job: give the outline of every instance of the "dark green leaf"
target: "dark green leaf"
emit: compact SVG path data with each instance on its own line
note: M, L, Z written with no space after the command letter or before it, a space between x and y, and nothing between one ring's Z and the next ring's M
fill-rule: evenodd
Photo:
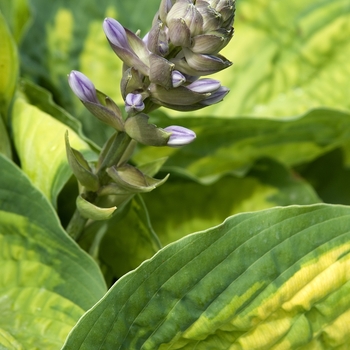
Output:
M159 240L152 228L145 205L140 196L135 196L125 207L117 209L115 216L107 222L95 222L88 227L84 234L84 238L79 242L83 248L100 261L108 283L110 283L141 264L144 260L149 258L161 248Z
M305 349L329 349L339 347L345 349L350 340L348 328L350 317L350 277L349 273L350 259L350 208L330 205L314 205L271 209L259 212L239 214L228 219L222 224L206 231L190 235L166 247L134 271L122 277L109 291L104 298L81 318L66 342L63 350L96 349L196 349L200 350L253 349L296 349L301 346Z
M192 232L200 231L218 224L231 215L243 212L260 210L278 206L285 206L295 204L312 204L320 201L312 187L278 163L268 159L264 159L257 162L244 178L239 178L232 176L227 176L211 185L202 185L187 179L175 179L171 176L167 183L156 190L143 196L148 209L153 226L164 245L168 244Z

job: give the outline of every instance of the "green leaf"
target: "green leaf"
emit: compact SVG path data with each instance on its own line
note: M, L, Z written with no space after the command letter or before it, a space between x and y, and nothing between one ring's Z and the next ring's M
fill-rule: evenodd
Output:
M166 185L159 188L155 191L144 195L143 197L147 206L152 224L163 245L168 244L183 237L187 234L205 229L219 224L228 216L242 212L262 210L276 206L285 206L295 204L301 205L317 203L321 201L311 186L281 165L269 159L262 159L256 163L248 174L243 179L232 176L227 176L221 179L214 184L204 186L187 179L170 177Z
M310 109L327 106L334 108L350 109L350 102L348 84L350 77L350 40L350 4L348 0L297 0L292 2L275 0L244 0L237 3L235 23L235 35L222 54L234 63L232 67L212 76L220 81L225 86L230 87L230 92L223 102L205 109L208 115L224 117L231 117L245 115L280 117L297 115ZM204 114L201 110L190 114L199 116ZM179 113L171 110L170 115L179 115Z
M348 295L350 288L349 268L350 264L350 208L341 206L315 205L271 209L259 212L239 214L229 218L222 224L206 231L190 235L164 248L151 259L145 262L137 269L118 280L101 301L84 315L70 334L63 350L70 350L103 348L108 349L221 349L292 349L304 346L309 349L316 345L318 349L326 349L347 344L350 340L348 329L350 302Z
M108 221L102 222L95 222L86 228L84 234L84 238L78 243L93 256L100 261L108 284L140 265L143 261L149 258L161 248L159 240L153 229L149 219L147 209L141 197L135 196L126 206L117 210L113 218Z
M153 159L168 156L168 160L164 165L163 170L171 173L175 171L205 184L214 182L224 175L230 173L239 176L245 175L254 162L261 157L268 157L276 160L287 166L295 166L312 160L342 145L349 143L350 137L350 113L327 109L315 109L299 117L281 120L276 120L269 118L235 118L230 120L223 118L204 118L188 117L176 119L176 124L186 127L196 132L197 138L194 142L179 149L143 147L133 158L139 164L147 162ZM161 127L174 124L174 119L158 113L151 121Z
M4 0L0 0L0 8L14 37L15 41L18 43L20 42L23 35L30 19L30 10L29 5L27 0L10 0L12 1Z
M0 260L0 348L13 349L59 349L70 330L84 312L97 302L106 292L104 280L97 266L90 257L81 250L68 236L61 227L56 214L47 199L35 188L27 177L10 161L0 155L1 180L0 185L0 239L1 243ZM6 341L12 345L7 347Z
M350 205L350 190L349 186L350 174L350 168L344 165L344 152L340 149L336 149L318 158L314 161L301 167L300 172L301 176L307 180L313 187L323 201L327 203Z
M12 157L12 153L10 140L5 126L2 118L0 116L0 153L10 158Z
M23 170L33 182L47 197L51 201L53 205L56 205L57 195L71 175L71 171L67 163L64 136L66 131L69 131L71 145L82 153L90 160L96 157L91 150L88 144L79 137L71 128L57 120L50 115L31 104L22 96L18 95L14 103L12 114L12 127L15 146L21 162L21 166Z
M4 16L0 10L0 35L1 39L0 62L0 115L6 120L7 114L7 110L11 101L16 85L17 81L18 69L18 57L17 48L11 33L10 33Z
M68 126L75 131L75 133L79 135L80 138L89 144L92 149L98 152L100 148L88 138L84 134L82 130L82 125L77 119L72 116L65 110L56 104L53 100L51 92L50 92L39 86L25 79L21 79L21 90L30 104L37 107L41 110L49 114L60 122Z

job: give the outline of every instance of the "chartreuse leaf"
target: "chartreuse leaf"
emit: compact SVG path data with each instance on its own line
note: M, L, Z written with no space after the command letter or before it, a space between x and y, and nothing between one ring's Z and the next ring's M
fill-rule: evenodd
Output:
M206 117L200 118L192 117L177 118L175 123L196 131L197 139L192 143L181 148L157 148L145 147L135 155L134 160L138 163L144 163L153 159L168 156L168 160L163 167L164 171L172 173L176 171L186 175L202 183L212 183L225 174L229 173L241 176L246 173L255 161L262 157L270 157L287 166L294 166L310 161L331 150L349 143L350 137L350 113L324 108L312 110L299 117L281 120L276 120L269 118L250 118L244 117L231 119ZM158 114L152 118L152 122L162 127L174 124L175 120L162 114Z
M221 53L234 63L233 66L213 76L230 89L230 93L223 102L208 108L205 112L212 116L229 117L245 115L282 117L300 114L311 108L327 106L337 108L350 109L350 102L348 84L350 77L350 62L348 58L350 54L350 4L348 0L325 1L321 0L297 0L292 2L275 0L244 0L237 3L235 23L235 36ZM190 115L203 115L203 111L197 111ZM171 111L171 115L179 115L179 112Z
M56 104L53 100L51 92L50 92L39 86L25 79L21 79L21 90L24 94L30 104L37 107L42 110L49 114L60 122L68 126L75 131L76 134L90 145L93 150L99 151L100 148L93 143L90 139L85 136L82 130L82 124L65 110Z
M1 39L0 62L1 62L0 67L0 116L6 119L8 107L14 93L17 81L18 69L18 59L17 48L14 40L6 22L5 18L0 9L0 35Z
M68 333L81 315L101 298L106 291L104 280L97 266L90 257L81 250L68 236L61 227L54 210L43 194L36 189L24 173L19 170L11 161L0 155L1 180L0 185L0 239L1 243L0 258L0 349L60 349Z
M84 141L70 128L53 117L49 114L41 110L27 101L24 96L19 94L15 100L12 113L12 125L14 142L20 159L22 168L32 181L55 206L57 196L62 187L71 175L71 171L68 165L66 154L64 136L67 130L69 131L71 146L90 158L94 158L94 154L90 149L89 145Z
M243 213L230 217L221 225L186 237L165 247L135 270L119 279L100 302L85 314L71 332L63 349L156 349L294 349L299 347L325 349L348 344L350 337L348 329L350 313L350 300L348 296L350 289L350 207L322 205L282 207L251 213Z
M304 181L296 177L288 170L280 164L268 159L262 159L256 163L248 174L243 179L232 176L227 176L210 185L202 185L188 179L180 178L174 180L171 176L167 183L156 190L143 196L149 213L152 224L164 246L190 233L205 229L221 223L228 216L242 212L261 210L277 206L285 206L295 204L312 204L320 202L320 200L312 187Z
M26 27L30 18L30 12L29 5L27 0L14 0L10 1L4 0L0 0L0 9L5 17L9 27L13 35L16 42L19 43L22 37Z

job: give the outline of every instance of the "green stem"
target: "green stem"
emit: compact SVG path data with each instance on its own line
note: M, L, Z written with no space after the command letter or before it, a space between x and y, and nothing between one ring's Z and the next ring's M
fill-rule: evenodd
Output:
M100 183L102 186L108 183L111 180L106 172L106 169L114 165L118 165L121 161L125 162L130 158L132 150L132 140L125 132L119 132L115 137L111 143L107 152L103 155L104 157L101 162L97 172L97 176L99 177ZM80 213L78 209L76 209L66 229L67 233L76 241L78 241L82 235L85 226L88 219L84 218ZM97 192L84 192L80 195L83 195L85 199L92 203L94 203L97 197Z
M81 236L87 220L86 218L82 217L78 209L75 209L75 211L68 225L67 226L66 231L70 237L76 241L78 241Z
M100 167L97 172L97 176L99 177L101 185L105 184L109 179L108 175L106 172L106 168L110 167L114 165L118 165L121 159L125 160L124 155L128 148L132 140L125 132L120 132L115 138L112 143L105 157L102 162Z

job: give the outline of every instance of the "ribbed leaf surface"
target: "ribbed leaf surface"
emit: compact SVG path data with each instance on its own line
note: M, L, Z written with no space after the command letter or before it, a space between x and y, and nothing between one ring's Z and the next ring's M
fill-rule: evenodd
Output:
M85 314L71 333L63 349L144 349L204 349L294 349L304 346L304 349L327 349L345 345L349 341L350 301L348 295L350 288L350 209L342 206L315 205L271 209L253 213L239 214L229 218L222 224L206 231L190 235L164 248L134 271L121 278L98 304Z

